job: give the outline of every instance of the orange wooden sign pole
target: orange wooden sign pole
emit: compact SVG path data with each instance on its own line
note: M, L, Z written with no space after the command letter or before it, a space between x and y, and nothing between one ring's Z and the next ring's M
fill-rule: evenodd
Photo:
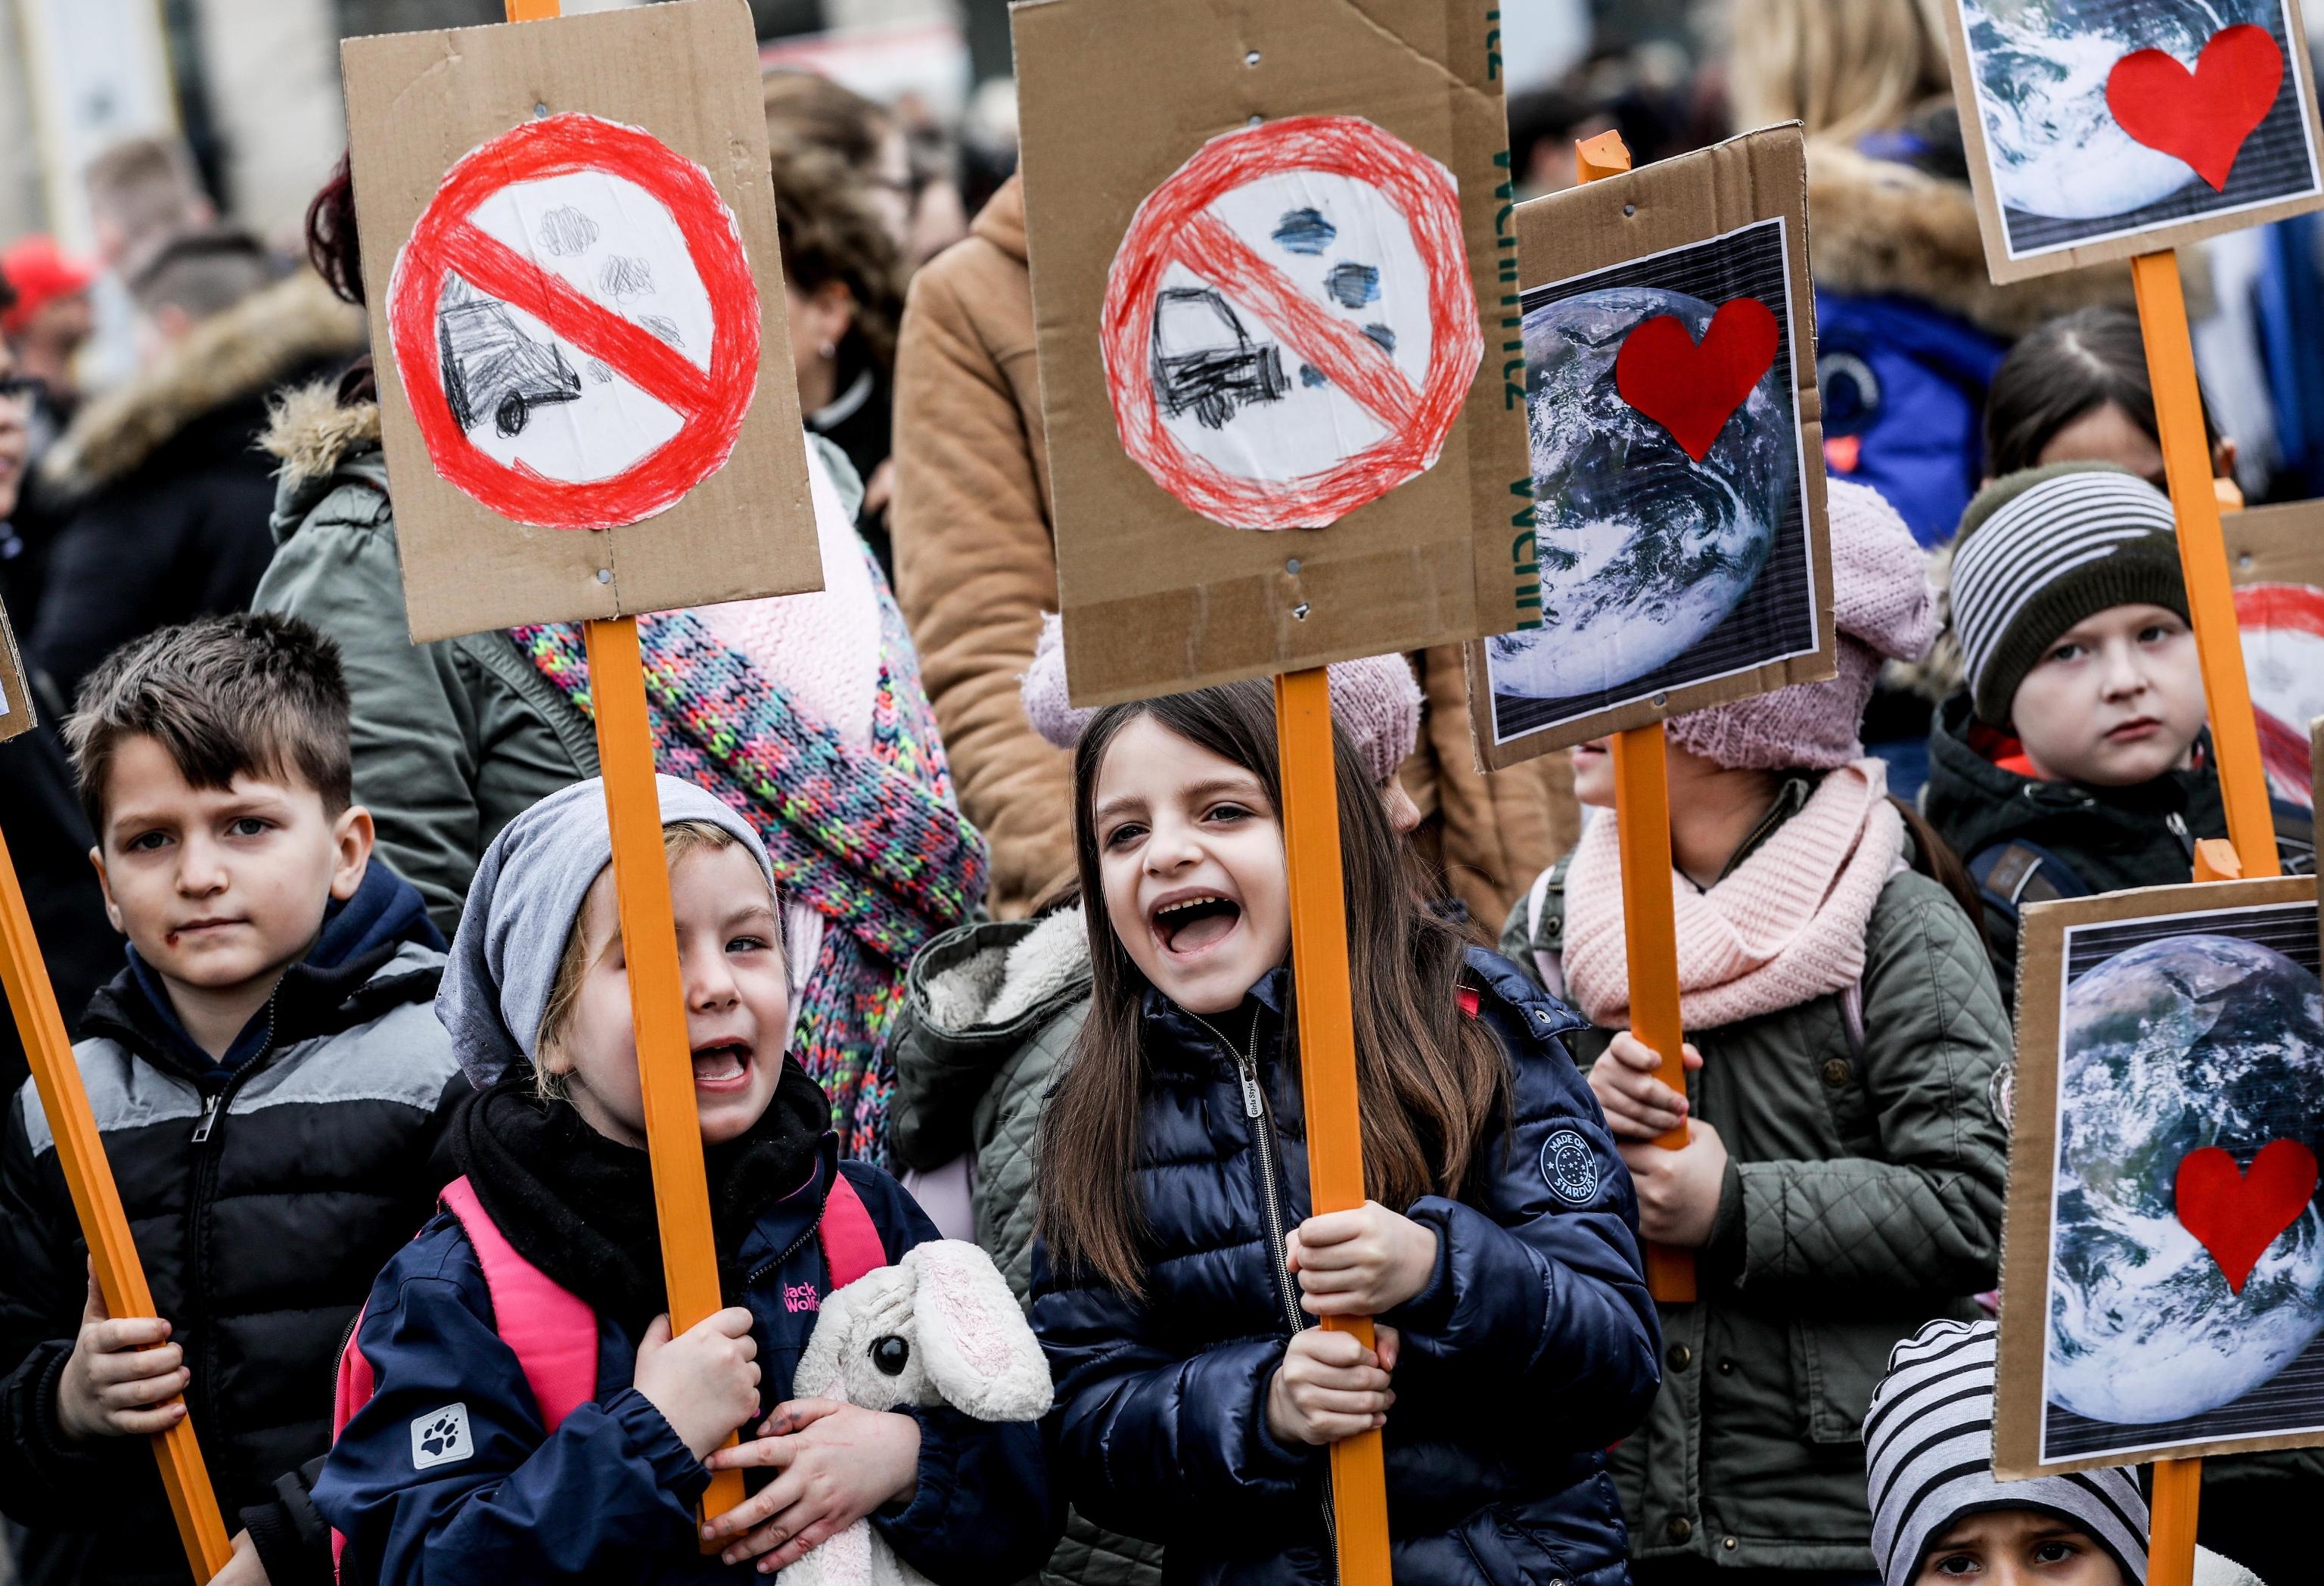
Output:
M1359 1109L1333 742L1327 672L1319 668L1278 676L1275 680L1284 826L1290 893L1295 993L1313 1209L1317 1213L1360 1207L1366 1199ZM1391 1577L1382 1436L1372 1431L1335 1443L1329 1449L1340 1581L1346 1586L1389 1586ZM1332 1318L1323 1324L1372 1343L1373 1324L1370 1317Z
M115 1318L153 1316L154 1305L36 939L5 839L0 837L0 977L19 1032L107 1312ZM230 1541L189 1415L152 1440L171 1508L196 1581L206 1582L228 1563Z
M2217 491L2176 254L2165 250L2133 259L2134 278L2160 438L2173 507L2182 572L2204 683L2210 733L2228 826L2228 839L2198 843L2193 876L2198 882L2277 876L2280 872L2268 793L2234 604ZM2148 1586L2191 1586L2199 1518L2202 1461L2190 1457L2153 1462Z
M2161 442L2177 525L2178 546L2209 707L2209 730L2232 842L2246 878L2279 875L2270 804L2234 604L2210 449L2206 438L2191 343L2176 255L2165 250L2133 260L2134 277Z
M1632 1034L1661 1057L1660 1079L1679 1094L1686 1093L1673 897L1669 807L1664 728L1658 724L1611 734ZM1690 1250L1649 1242L1646 1250L1648 1290L1661 1303L1688 1303L1697 1298L1694 1260ZM1631 154L1617 132L1609 132L1576 143L1578 178L1584 182L1628 173L1632 169ZM1655 1142L1667 1149L1682 1148L1691 1138L1683 1123Z
M625 617L584 623L591 699L612 839L613 861L665 1281L673 1332L682 1332L721 1309L722 1302L659 808L636 620ZM706 1519L724 1514L745 1496L741 1471L714 1472L701 1506ZM561 14L561 0L503 0L508 22L555 19Z
M722 1301L667 867L639 641L634 618L619 618L586 623L589 683L612 838L613 862L640 1073L657 1219L673 1332L681 1332L721 1309ZM703 1506L706 1517L723 1514L744 1497L741 1471L715 1472Z

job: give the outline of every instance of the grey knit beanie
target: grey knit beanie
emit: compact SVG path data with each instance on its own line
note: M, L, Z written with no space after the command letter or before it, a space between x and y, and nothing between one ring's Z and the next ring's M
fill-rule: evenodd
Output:
M1392 654L1333 664L1328 669L1333 718L1352 743L1370 781L1385 785L1416 746L1424 698L1403 656ZM1038 734L1056 748L1071 750L1095 711L1072 706L1068 701L1060 617L1047 613L1033 661L1020 678L1020 697L1027 717Z
M1970 504L1954 538L1950 589L1951 613L1977 715L1989 724L2006 727L2017 687L2060 635L2102 610L2128 604L2156 605L2189 616L2171 501L2144 480L2114 465L2071 461L2015 473L1987 485Z
M536 1041L564 949L591 887L613 857L603 779L592 778L550 794L517 816L490 844L477 866L435 1001L437 1016L451 1036L456 1058L478 1090L492 1084L512 1063L534 1058ZM748 821L708 791L665 774L655 777L662 825L704 821L730 834L750 853L774 893L776 882L768 853Z

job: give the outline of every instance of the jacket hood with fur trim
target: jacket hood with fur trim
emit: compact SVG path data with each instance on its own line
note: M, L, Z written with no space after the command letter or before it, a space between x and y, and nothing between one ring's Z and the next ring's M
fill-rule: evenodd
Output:
M1891 161L1873 158L1844 145L1815 142L1809 146L1808 181L1812 266L1816 286L1826 291L1858 296L1899 295L1930 302L1997 336L2014 339L2049 319L2099 302L2128 305L2134 300L2127 264L2106 264L1997 288L1990 280L1970 186Z
M85 496L129 475L194 421L230 403L248 400L319 363L350 357L363 351L366 337L364 311L342 301L310 270L302 270L199 323L151 369L86 405L42 464L42 476L68 497Z
M257 440L261 449L281 460L276 479L287 493L328 481L350 455L362 448L377 447L381 433L380 409L374 401L342 406L337 399L334 383L325 379L283 392L272 405L269 425Z

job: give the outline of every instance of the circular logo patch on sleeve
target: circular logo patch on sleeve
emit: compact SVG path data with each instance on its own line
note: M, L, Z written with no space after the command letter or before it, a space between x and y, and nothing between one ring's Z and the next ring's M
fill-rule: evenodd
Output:
M1591 1203L1599 1195L1601 1180L1597 1157L1587 1140L1577 1131L1568 1128L1554 1130L1544 1143L1541 1157L1541 1171L1550 1189L1562 1200L1576 1206Z

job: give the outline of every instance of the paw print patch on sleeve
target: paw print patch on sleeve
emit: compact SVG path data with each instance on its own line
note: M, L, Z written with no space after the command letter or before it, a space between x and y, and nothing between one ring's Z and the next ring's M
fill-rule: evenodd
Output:
M418 1471L470 1458L474 1452L465 1403L455 1403L415 1417L410 1424L413 1465Z

